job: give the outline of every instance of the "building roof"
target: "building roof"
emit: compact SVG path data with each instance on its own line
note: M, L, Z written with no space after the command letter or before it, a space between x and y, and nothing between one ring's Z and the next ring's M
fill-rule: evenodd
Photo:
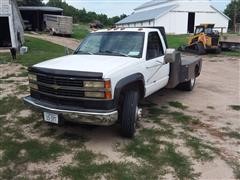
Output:
M148 2L147 2L141 5L134 9L134 10L138 10L150 7L162 4L168 3L174 0L153 0Z
M63 10L63 9L55 7L43 6L20 6L19 8L20 10L31 11L43 11L56 12L60 12L58 11L62 12Z
M127 17L116 23L117 24L124 24L128 23L139 22L151 20L155 19L162 16L163 15L176 7L178 6L176 5L169 5L171 6L160 7L162 8L153 9L136 13L134 13L131 15Z
M223 13L223 12L211 5L209 6L214 9L214 10L218 12L222 15L229 20L230 20L232 19Z

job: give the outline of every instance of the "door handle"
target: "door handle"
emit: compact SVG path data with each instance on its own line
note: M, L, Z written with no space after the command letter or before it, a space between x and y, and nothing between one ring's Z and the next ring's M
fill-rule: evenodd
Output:
M160 64L155 64L157 65L148 66L145 68L149 69L160 66Z
M148 69L156 67L163 65L164 64L160 61L155 61L158 62L154 65L145 67Z
M160 64L164 64L159 60L155 61Z

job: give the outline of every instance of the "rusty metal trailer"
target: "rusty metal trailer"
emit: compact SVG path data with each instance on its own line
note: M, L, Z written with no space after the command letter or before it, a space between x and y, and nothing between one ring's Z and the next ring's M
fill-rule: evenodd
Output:
M240 35L238 34L225 34L227 35L222 35L220 42L220 45L223 50L226 49L240 49Z
M70 35L74 32L72 32L73 28L73 18L69 16L56 15L46 14L44 16L44 22L46 26L46 29L52 34Z

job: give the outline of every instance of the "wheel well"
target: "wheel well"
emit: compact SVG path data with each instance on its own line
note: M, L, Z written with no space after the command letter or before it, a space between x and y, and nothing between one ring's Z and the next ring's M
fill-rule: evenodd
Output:
M144 82L143 84L143 82L139 80L140 81L136 81L126 85L126 87L125 85L123 89L122 89L120 94L124 94L126 92L130 90L134 90L138 91L140 95L140 99L144 98L145 94Z
M198 77L200 74L199 69L200 71L199 65L196 65L195 68L195 77Z

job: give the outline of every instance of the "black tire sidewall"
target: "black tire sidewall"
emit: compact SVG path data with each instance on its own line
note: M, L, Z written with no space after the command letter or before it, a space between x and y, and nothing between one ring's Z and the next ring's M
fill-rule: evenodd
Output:
M194 88L196 84L196 77L193 77L195 78L191 78L194 79L194 84L191 83L191 79L189 81L182 83L177 86L177 89L184 91L192 91Z
M122 136L129 138L133 137L135 132L136 126L136 110L138 106L138 92L136 91L130 90L125 93L124 94L124 99L122 104L121 116L120 122L121 126L121 132Z

